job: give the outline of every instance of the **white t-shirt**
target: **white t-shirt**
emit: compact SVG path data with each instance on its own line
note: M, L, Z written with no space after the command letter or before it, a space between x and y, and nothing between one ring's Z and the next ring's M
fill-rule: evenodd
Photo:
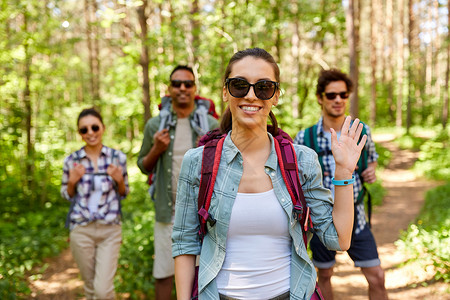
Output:
M219 293L231 297L241 299L268 299L287 292L290 288L291 238L289 232L289 223L287 215L278 201L273 190L261 193L238 193L233 206L227 237L225 261L216 278L217 285Z
M182 161L184 156L187 151L193 147L192 142L192 133L189 118L178 118L175 130L173 146L172 161L172 197L173 203L175 203L177 187L178 180L181 168ZM175 208L175 205L172 205L173 209Z

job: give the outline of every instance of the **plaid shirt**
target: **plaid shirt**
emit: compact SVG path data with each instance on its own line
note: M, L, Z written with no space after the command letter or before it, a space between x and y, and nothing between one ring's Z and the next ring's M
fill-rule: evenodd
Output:
M198 233L199 226L197 201L198 197L203 147L192 149L187 152L183 160L178 185L173 233L172 253L174 257L187 254L194 255L200 255L200 263L198 284L199 292L199 299L218 300L219 296L215 279L222 266L225 258L228 228L233 204L237 194L239 185L243 172L243 157L228 135L225 139L218 172L214 188L209 211L217 221L213 228L208 224L208 231L201 246ZM308 255L303 241L301 224L294 218L292 213L293 205L280 171L272 137L269 133L271 141L271 152L265 164L265 172L271 179L274 191L280 204L286 213L286 218L279 222L289 222L289 233L292 239L290 274L290 299L301 300L309 300L313 292L316 280L316 271ZM311 216L315 232L323 243L331 249L340 250L337 233L332 220L332 200L330 190L323 188L320 167L315 152L304 146L294 145L298 162L300 182L308 205L311 210ZM255 249L255 251L265 251L265 249Z
M94 215L89 211L88 202L93 189L94 175L94 166L87 156L84 147L67 156L64 161L61 191L62 196L73 203L73 208L70 213L70 231L78 225L86 225L93 221L97 221L103 224L120 224L120 202L126 196L121 196L117 193L114 180L108 175L96 175L101 177L101 186L102 194L98 204L98 210ZM120 151L104 146L103 146L97 163L98 173L106 173L107 166L111 163L122 166L127 195L129 193L128 176L126 162L126 155ZM80 163L85 167L86 171L76 186L76 194L71 198L67 192L67 186L69 175L69 170L72 169L75 163Z
M331 140L326 137L323 128L323 117L321 117L317 124L317 144L321 151L325 151L325 153L330 153L323 156L323 172L327 172L329 175L324 175L323 182L324 187L332 190L332 185L331 181L334 176L334 158L331 152ZM377 161L378 155L375 149L375 145L372 139L369 126L365 124L365 126L367 137L365 148L368 154L368 164ZM355 221L355 234L359 233L364 228L366 221L364 206L364 202L355 207L357 214ZM355 203L362 188L362 182L359 175L356 171L352 174L355 176L355 182L353 185ZM294 144L304 145L304 130L301 130L296 136L294 140Z

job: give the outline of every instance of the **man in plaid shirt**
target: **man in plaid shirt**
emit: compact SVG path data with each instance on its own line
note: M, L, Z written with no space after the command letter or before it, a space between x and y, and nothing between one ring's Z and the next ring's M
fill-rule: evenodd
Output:
M316 93L317 99L322 109L322 116L316 125L307 130L307 137L304 130L300 131L294 139L294 143L311 146L317 153L322 162L323 184L334 193L334 188L332 184L335 168L335 164L331 149L331 137L330 128L334 128L339 138L341 128L344 122L349 95L352 90L352 82L347 75L335 69L321 71L318 81ZM371 231L366 221L364 202L356 203L359 195L363 188L363 182L372 183L376 181L375 170L378 156L370 132L370 128L364 123L367 139L365 149L367 156L367 167L360 173L354 171L355 181L354 185L355 211L354 227L351 246L347 252L354 262L356 267L360 267L369 284L369 299L388 299L384 283L384 272L380 265L376 244ZM335 259L336 252L328 250L320 241L315 234L309 244L313 254L313 262L318 269L318 282L325 299L333 300L331 281ZM315 137L314 146L310 145L310 137Z

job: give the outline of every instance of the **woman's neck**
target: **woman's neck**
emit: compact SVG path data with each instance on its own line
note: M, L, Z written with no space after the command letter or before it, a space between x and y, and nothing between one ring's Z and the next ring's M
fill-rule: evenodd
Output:
M87 155L87 156L92 157L92 156L95 157L100 155L103 145L101 144L99 144L94 146L86 145L84 149Z
M244 128L237 126L233 125L232 127L231 138L233 142L242 154L247 153L254 153L254 152L270 150L270 141L267 134L267 127L266 125L262 127Z

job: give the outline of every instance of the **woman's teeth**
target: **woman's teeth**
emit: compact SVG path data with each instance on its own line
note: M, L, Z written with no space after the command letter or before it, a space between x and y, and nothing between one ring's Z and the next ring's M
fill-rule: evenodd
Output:
M242 106L242 109L245 111L258 111L259 109L259 107L249 106Z

